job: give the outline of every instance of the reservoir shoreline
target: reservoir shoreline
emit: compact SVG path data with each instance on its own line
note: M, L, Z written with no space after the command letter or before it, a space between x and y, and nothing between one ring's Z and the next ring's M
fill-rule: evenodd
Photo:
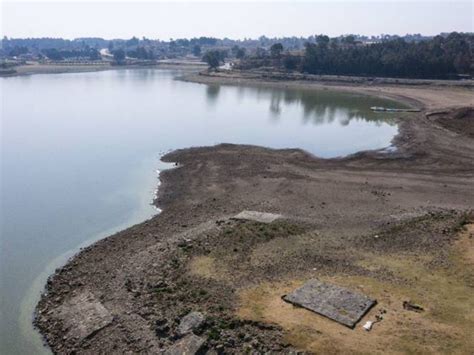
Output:
M473 207L474 195L471 186L474 175L472 122L474 115L471 89L389 85L355 85L262 80L240 77L192 75L181 79L206 84L257 85L314 90L330 89L396 99L423 111L399 116L399 134L394 138L395 153L382 150L361 152L343 158L321 159L299 149L272 149L254 146L228 144L176 150L164 156L162 161L178 163L178 168L160 173L161 184L154 204L164 209L158 216L101 240L82 250L47 280L46 290L37 306L35 323L53 352L104 352L131 351L154 353L170 347L177 342L176 330L178 321L189 309L205 313L208 320L201 336L206 340L206 347L238 352L253 346L253 350L288 352L295 349L308 350L280 320L254 319L245 310L247 290L268 285L279 287L282 279L291 284L310 277L362 277L397 285L397 276L359 266L361 261L376 253L384 256L405 255L408 250L431 255L441 268L450 256L443 251L453 247L458 231L456 227ZM285 218L276 228L295 235L296 245L285 245L285 235L279 234L258 244L245 239L229 251L232 242L222 236L243 233L241 229L265 228L235 221L230 218L243 210L252 210L281 214ZM100 305L112 318L105 326L84 337L66 336L72 327L83 326L80 314L83 303L78 302L85 293L95 305ZM417 231L415 244L398 233L409 224ZM219 328L220 338L212 335L217 326L211 319L225 320L234 326ZM233 262L236 268L232 274L225 271ZM469 329L460 327L455 330L461 335ZM216 268L209 265L232 259ZM379 243L369 236L383 235ZM309 245L316 245L318 250L307 251ZM252 253L253 262L246 259L246 253ZM354 257L344 259L339 251ZM293 247L291 254L280 253ZM251 344L251 339L258 339L258 344ZM159 324L167 324L166 332Z
M377 78L365 78L345 76L325 76L320 81L316 78L311 80L288 79L284 76L276 79L269 75L254 74L243 71L231 71L203 72L184 74L179 79L185 81L211 85L237 85L263 87L297 89L312 91L323 90L334 90L349 93L363 94L395 100L416 108L430 110L454 107L472 106L471 96L474 92L474 84L472 80L464 83L459 81Z
M155 69L171 69L192 70L197 71L203 68L203 64L198 62L187 61L176 62L170 61L168 62L164 62L147 65L112 65L108 63L100 64L83 65L71 64L34 64L22 65L15 67L15 72L8 73L2 75L0 72L0 77L4 77L4 78L28 75L45 74L56 74L81 73L116 70L127 70L134 69L132 70Z

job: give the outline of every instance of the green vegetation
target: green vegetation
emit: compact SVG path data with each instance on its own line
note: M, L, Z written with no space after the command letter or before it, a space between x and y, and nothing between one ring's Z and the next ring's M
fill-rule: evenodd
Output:
M201 46L197 45L196 44L193 48L193 55L197 57L199 57L201 54Z
M249 69L265 67L312 74L344 75L417 78L438 78L442 79L471 76L474 74L474 62L472 56L474 49L474 33L453 33L431 37L416 35L407 35L403 37L386 35L369 37L354 35L341 36L331 38L325 35L301 37L268 38L264 36L257 39L234 40L205 37L186 39L173 39L166 41L136 38L107 40L100 38L80 38L72 40L45 38L14 39L5 37L0 41L0 58L18 61L31 60L41 60L62 61L66 60L85 61L112 60L109 55L101 56L99 50L107 48L117 65L135 61L153 61L159 59L183 58L191 56L200 57L207 62L211 69L215 69L227 58L236 60L236 68Z
M202 60L208 64L210 69L216 69L224 60L226 56L226 52L219 50L211 50L206 52L202 58Z
M122 64L124 61L126 57L126 54L124 50L122 49L118 49L113 52L113 54L114 62L117 64Z
M56 60L56 61L68 59L83 58L90 60L99 60L101 59L99 51L97 49L88 47L87 46L82 49L63 50L59 50L55 48L46 49L41 52L47 57L52 60ZM26 53L28 52L23 52Z
M280 43L274 43L270 48L270 52L272 57L275 58L279 59L280 58L284 48L283 49L283 45Z
M152 50L145 49L147 48L143 46L139 46L135 48L137 49L127 51L127 56L133 58L144 60L151 60L155 59L155 56Z
M295 53L287 52L282 62L279 61L283 48L280 43L275 44L270 47L270 57L257 53L243 64L244 68L271 66L313 74L343 75L426 78L447 78L459 75L472 75L474 71L472 53L474 49L474 34L462 34L453 32L447 36L437 36L431 39L417 42L408 42L401 38L375 43L363 43L356 41L354 35L341 38L331 38L323 35L317 36L315 43L307 42L303 52Z

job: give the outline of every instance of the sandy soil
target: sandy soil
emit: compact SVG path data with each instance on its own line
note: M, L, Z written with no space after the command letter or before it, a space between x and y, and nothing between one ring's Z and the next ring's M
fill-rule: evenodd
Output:
M162 184L156 202L164 211L158 216L98 242L82 251L50 278L37 309L35 323L55 353L159 353L180 341L178 326L182 318L191 311L202 312L207 320L193 331L206 342L200 353L290 353L294 351L337 353L430 353L434 352L469 353L474 345L469 335L474 325L472 290L474 279L472 272L472 216L469 212L474 208L474 157L472 91L448 88L388 86L340 86L332 84L333 89L354 90L397 98L422 108L422 112L403 116L395 143L399 149L392 153L381 151L362 152L346 158L323 160L300 150L275 150L252 146L224 145L179 150L166 155L163 160L179 163L178 167L161 173ZM353 330L283 302L280 296L314 277L355 289L377 299L378 303L361 322L382 314L383 318L370 333L363 331L359 325ZM253 210L280 214L284 217L269 224L231 219L242 210ZM297 86L323 90L327 85L289 82L258 82L243 80L243 84ZM418 313L402 308L404 300L420 304L424 310ZM232 79L194 77L187 80L235 83ZM428 110L440 110L438 114L426 114Z

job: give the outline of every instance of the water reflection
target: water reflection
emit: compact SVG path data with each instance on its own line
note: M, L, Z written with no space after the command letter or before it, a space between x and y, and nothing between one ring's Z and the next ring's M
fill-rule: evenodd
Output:
M215 105L217 101L219 94L221 88L220 85L207 85L206 90L206 95L207 103L211 106Z
M389 115L373 112L370 109L371 103L374 99L363 95L342 93L324 90L319 91L309 90L305 90L275 89L263 87L239 87L238 92L239 97L248 96L256 97L258 101L264 100L269 102L269 111L272 117L277 120L284 114L285 110L292 106L298 107L302 108L301 122L317 125L336 123L342 126L347 126L353 120L362 120L375 123L377 125L384 123L396 125ZM212 89L213 93L217 90L216 96L219 92L213 85ZM392 107L403 107L393 102ZM207 90L211 90L210 86Z

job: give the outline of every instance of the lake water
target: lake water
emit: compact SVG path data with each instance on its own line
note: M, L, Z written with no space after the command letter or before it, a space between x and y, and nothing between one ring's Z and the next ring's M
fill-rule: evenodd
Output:
M29 354L42 352L40 336L31 327L32 312L48 275L81 246L150 217L157 212L150 204L157 184L156 170L163 167L158 158L162 152L183 147L209 145L223 142L261 145L276 148L299 147L321 157L343 156L362 150L388 147L398 128L393 122L379 120L390 115L370 112L370 106L398 106L381 99L323 91L317 92L262 88L202 85L173 80L180 72L144 69L72 74L41 75L7 78L0 78L1 102L1 165L0 336L0 354Z

